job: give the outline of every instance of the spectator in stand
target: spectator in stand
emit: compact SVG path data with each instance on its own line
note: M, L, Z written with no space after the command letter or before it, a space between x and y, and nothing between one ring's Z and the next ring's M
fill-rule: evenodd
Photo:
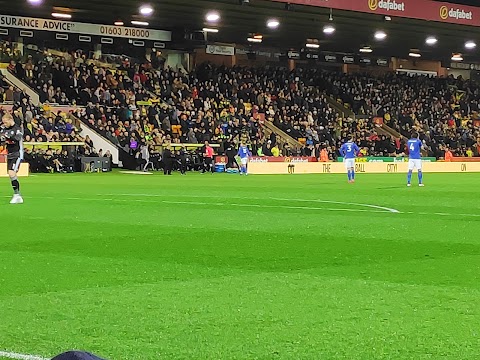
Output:
M14 88L15 87L11 86L6 90L5 95L5 101L8 102L13 102L14 100Z
M445 151L444 160L447 162L451 162L453 159L453 154L448 147L445 147Z
M110 151L110 150L107 149L104 155L102 156L107 158L111 160L112 160L112 155Z

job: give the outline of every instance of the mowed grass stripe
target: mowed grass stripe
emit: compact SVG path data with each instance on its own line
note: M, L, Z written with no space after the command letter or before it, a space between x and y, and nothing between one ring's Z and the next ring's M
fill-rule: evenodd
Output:
M296 357L312 359L316 356L382 359L392 354L424 359L438 352L432 344L443 343L442 355L466 359L476 353L476 315L479 304L479 292L454 291L440 287L385 284L381 282L335 278L322 278L300 274L283 275L255 274L214 279L204 279L178 283L173 282L123 287L115 290L110 288L87 289L64 294L54 294L41 297L36 301L31 298L2 303L7 309L14 305L19 311L6 319L8 323L15 322L26 337L35 336L28 314L35 310L43 315L36 320L36 326L44 328L38 346L42 353L55 353L58 348L58 333L62 333L62 345L68 348L78 346L79 334L85 347L115 359L169 358L178 359L186 357L199 358L209 354L217 354L223 358L243 358L277 356L284 359ZM6 340L25 346L24 340L6 336ZM391 313L393 303L401 318ZM146 344L140 351L138 338ZM449 327L443 327L443 321L448 321ZM49 325L52 318L56 326ZM99 337L105 340L101 343L97 342ZM439 313L443 313L442 319L437 318ZM413 320L405 322L402 318Z
M361 176L353 187L345 183L345 176L260 176L242 177L197 175L165 177L156 175L145 177L112 173L108 174L41 175L21 181L26 201L23 207L0 206L5 224L0 242L0 346L10 351L28 354L56 354L69 349L86 349L109 359L380 359L472 359L478 351L480 248L478 220L461 214L479 214L477 174L427 174L427 188L406 189L404 175ZM413 213L409 214L342 212L274 208L285 203L270 198L299 199L293 207L314 199L378 205ZM130 201L120 194L158 194L149 202ZM229 201L235 203L273 206L267 209L212 205ZM188 197L205 205L167 204L157 201L189 201ZM126 201L91 200L116 197ZM440 217L437 213L453 213L458 215Z

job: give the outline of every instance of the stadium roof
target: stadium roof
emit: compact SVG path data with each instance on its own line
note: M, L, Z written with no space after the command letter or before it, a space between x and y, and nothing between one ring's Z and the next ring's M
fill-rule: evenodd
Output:
M318 39L322 50L345 52L357 52L361 46L370 45L375 52L371 55L407 57L411 48L419 49L424 58L441 59L449 59L454 51L463 53L466 61L472 61L480 59L475 51L467 52L464 47L465 41L480 38L480 28L392 17L392 21L386 21L382 15L368 14L337 10L332 11L333 22L329 20L331 9L325 8L296 5L287 10L286 4L265 0L251 0L246 4L242 4L242 0L155 0L150 2L154 9L153 15L147 19L151 28L179 31L198 31L207 26L214 26L206 22L205 17L208 11L215 10L222 16L217 25L219 32L215 34L209 34L209 40L228 43L247 44L247 37L260 32L264 37L262 46L283 49L297 49L304 47L307 39ZM146 19L139 15L139 7L143 2L131 0L121 0L102 2L95 0L44 0L44 4L35 7L22 0L20 5L13 1L0 0L4 14L51 18L51 11L70 11L73 16L72 21L89 22L112 24L115 20L122 19L128 26L131 20ZM373 35L376 30L384 30L388 35L387 39L381 42L375 41ZM277 30L268 29L266 23L271 17L280 20L280 26ZM327 24L333 24L337 31L332 35L326 36L321 29ZM438 43L434 46L427 46L424 41L428 35L438 37ZM463 3L474 2L458 0Z
M452 3L465 5L474 6L480 6L478 0L452 0L448 2ZM434 0L436 1L438 0Z

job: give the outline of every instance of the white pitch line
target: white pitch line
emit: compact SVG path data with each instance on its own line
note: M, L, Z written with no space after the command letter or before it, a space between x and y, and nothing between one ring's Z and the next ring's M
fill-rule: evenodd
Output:
M388 213L387 211L379 210L355 209L333 208L310 207L306 206L291 206L273 205L251 204L230 203L210 202L186 201L171 201L165 200L155 201L151 201L139 199L129 199L97 198L86 198L70 197L66 200L81 201L102 201L125 202L155 203L174 204L197 205L229 206L243 207L266 208L277 208L290 209L313 210L339 211L352 212L360 212L383 213Z
M236 207L247 207L262 208L289 209L312 210L340 211L351 212L362 212L385 213L389 213L385 211L376 210L356 209L334 208L309 207L305 206L294 206L272 205L250 204L226 203L215 203L179 201L167 201L165 200L161 203L172 204L200 205L205 205L224 206L228 205Z
M436 213L418 212L407 211L399 213L403 214L428 216L432 215L443 216L455 216L474 217L480 217L480 214L473 214L459 213L455 214L451 213Z
M303 199L272 198L272 200L284 201L313 202L339 204L367 207L380 209L389 212L401 214L424 215L453 216L480 217L480 214L469 214L463 213L459 214L449 213L434 213L420 212L402 211L395 209L376 205L356 203L332 201L329 200ZM265 198L247 197L228 197L205 195L184 195L180 194L176 195L162 194L143 194L124 193L120 194L96 194L99 196L107 196L150 197L158 198L158 197L195 198L202 198L207 199L211 198L216 199L225 198L225 199L248 200L265 200Z
M272 200L283 201L288 201L309 202L328 203L332 204L347 205L365 207L379 209L394 213L399 213L401 212L397 210L392 208L384 207L375 205L358 203L344 202L337 201L323 200L317 200L299 199L291 200L293 199L275 198L271 198Z
M0 357L3 357L11 359L24 360L48 360L51 358L46 358L41 356L26 354L15 353L13 352L0 351Z
M262 208L290 209L311 210L339 211L350 212L359 212L382 213L389 213L388 211L382 210L353 209L339 208L324 208L320 207L298 206L269 205L257 204L226 203L216 202L209 202L187 201L171 201L165 200L155 201L151 201L139 199L124 199L102 198L88 198L70 197L66 200L79 201L101 201L124 202L156 203L173 204L198 205L228 206Z
M339 204L368 207L385 211L379 211L356 209L344 209L326 208L291 206L287 207L282 205L276 206L248 204L217 203L223 205L232 205L242 207L259 207L296 209L313 210L342 211L357 212L390 213L432 216L430 215L446 216L480 217L480 214L456 213L441 213L437 212L433 213L421 212L404 211L368 204L341 202L324 200L291 199L269 198L273 200L286 201L313 202ZM143 197L160 197L195 198L226 198L228 197L189 195L172 195L150 194L95 194L98 196L125 196L132 197L136 196ZM147 201L139 199L133 199L103 198L90 198L70 197L65 200L105 201L129 202L129 201L150 203L159 201ZM265 200L265 198L230 197L229 197L227 199L254 200ZM45 196L43 197L34 197L37 199L62 200L56 197ZM185 202L176 202L160 201L163 203L183 203L188 204ZM215 203L199 203L202 205L215 204ZM10 198L10 196L0 196L0 198Z
M292 202L296 201L301 202L314 202L330 204L345 205L355 206L366 207L383 210L389 212L396 213L400 213L400 211L392 208L385 207L374 205L367 204L346 202L325 200L321 200L311 199L313 200L303 199L279 198L270 197L271 200L282 201L287 201ZM219 196L197 195L170 195L148 194L118 194L115 196L125 196L154 197L175 197L198 198L223 198ZM265 200L265 198L247 197L228 197L228 199L255 200ZM113 196L116 194L103 194L105 196ZM102 196L102 194L97 194L97 195Z

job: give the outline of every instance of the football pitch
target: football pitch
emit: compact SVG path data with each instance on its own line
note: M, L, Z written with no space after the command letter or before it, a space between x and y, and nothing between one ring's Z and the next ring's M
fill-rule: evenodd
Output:
M115 172L107 174L38 175L21 180L25 205L8 205L11 191L8 179L0 178L2 235L0 242L0 351L49 357L71 349L90 351L109 360L201 359L453 359L479 359L480 350L480 174L425 174L426 188L406 187L406 174L358 175L356 184L348 184L346 175L241 176L228 174L138 175Z

